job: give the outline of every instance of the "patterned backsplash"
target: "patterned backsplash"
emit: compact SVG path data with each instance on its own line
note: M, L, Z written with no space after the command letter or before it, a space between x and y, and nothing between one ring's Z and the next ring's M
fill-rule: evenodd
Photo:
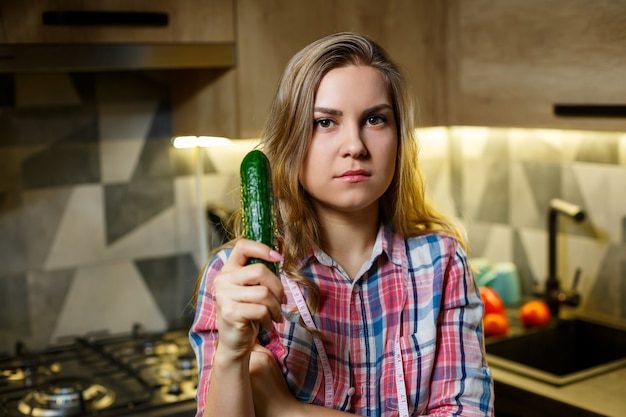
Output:
M168 80L157 73L77 74L18 75L8 81L12 88L0 91L0 263L0 351L10 351L18 339L34 349L56 341L61 337L93 331L128 332L136 322L153 331L186 326L193 312L188 304L200 265L196 219L193 151L172 148ZM512 261L517 265L526 294L546 277L547 265L546 215L549 199L559 197L584 207L590 220L580 224L560 220L559 270L564 286L569 287L575 268L581 268L582 309L626 320L626 133L452 127L419 130L418 134L422 149L420 160L426 175L429 194L441 209L459 220L467 229L471 257L483 257L493 262ZM238 206L238 163L251 144L202 152L204 205L231 211ZM210 244L217 243L209 227Z

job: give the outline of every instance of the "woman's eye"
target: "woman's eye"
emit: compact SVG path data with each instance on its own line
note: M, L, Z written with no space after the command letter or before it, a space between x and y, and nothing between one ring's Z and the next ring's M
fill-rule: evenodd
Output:
M368 125L369 124L372 125L376 125L384 123L386 120L384 116L379 115L375 115L373 116L368 116L366 120Z
M328 128L332 126L333 122L331 119L319 119L315 120L315 125L324 128Z

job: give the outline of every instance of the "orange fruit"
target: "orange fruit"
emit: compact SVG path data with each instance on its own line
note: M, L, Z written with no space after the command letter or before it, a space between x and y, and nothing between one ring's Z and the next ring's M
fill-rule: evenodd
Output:
M494 336L499 336L506 335L509 329L509 325L507 317L504 314L490 313L485 315L483 319L484 333L485 337Z
M504 314L505 310L505 306L502 300L497 291L489 287L480 287L479 289L480 295L484 305L484 313L485 315L493 313Z
M520 318L523 324L527 327L543 326L550 322L551 318L551 313L546 303L540 300L531 300L522 305L520 309Z

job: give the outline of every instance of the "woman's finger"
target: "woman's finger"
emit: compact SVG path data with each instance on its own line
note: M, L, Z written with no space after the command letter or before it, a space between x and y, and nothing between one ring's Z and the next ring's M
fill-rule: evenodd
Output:
M220 310L220 316L222 320L240 329L250 326L250 323L255 322L260 322L265 328L271 328L271 322L269 310L266 306L260 304L242 303L233 302L221 307Z
M280 303L284 295L284 290L281 282L264 264L253 264L238 269L238 270L232 272L226 277L224 279L228 284L239 286L258 286L258 285L267 287L274 296Z
M266 307L272 320L279 322L282 321L282 313L280 303L267 287L259 285L260 286L234 286L224 290L224 293L219 295L237 303L260 304Z
M256 258L271 262L278 262L283 260L282 256L277 252L268 246L258 242L246 239L239 239L235 244L227 261L221 271L228 272L237 269L246 265L249 258Z

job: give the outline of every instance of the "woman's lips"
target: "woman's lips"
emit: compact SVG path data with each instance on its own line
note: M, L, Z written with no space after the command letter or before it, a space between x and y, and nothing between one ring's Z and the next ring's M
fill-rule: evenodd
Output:
M368 171L362 170L349 170L336 177L341 180L348 182L359 182L367 180L371 175Z

